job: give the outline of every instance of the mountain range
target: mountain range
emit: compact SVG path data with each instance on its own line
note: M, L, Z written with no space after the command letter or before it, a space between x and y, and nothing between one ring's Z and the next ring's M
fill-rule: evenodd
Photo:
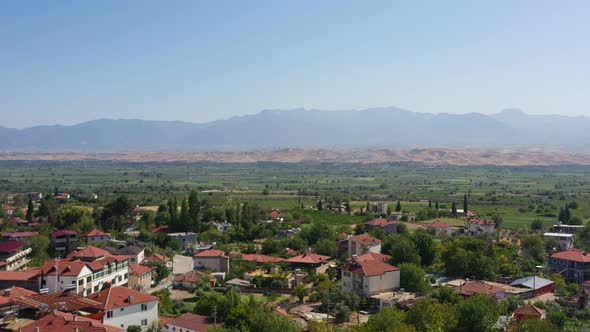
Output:
M421 113L390 107L355 111L287 110L266 110L256 114L240 116L206 123L192 123L176 121L153 121L129 119L100 119L69 126L39 126L23 129L0 127L0 151L11 152L79 152L88 153L111 152L156 152L161 151L178 152L267 150L291 148L312 149L356 149L360 148L409 149L417 147L519 149L588 152L590 139L590 117L581 116L573 117L554 115L531 115L515 109L507 110L491 115L472 113L462 115L442 113Z

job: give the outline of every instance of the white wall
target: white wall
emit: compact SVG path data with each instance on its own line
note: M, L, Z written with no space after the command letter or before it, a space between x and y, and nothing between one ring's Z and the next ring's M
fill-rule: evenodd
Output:
M111 310L107 310L103 319L104 324L120 327L126 330L128 327L134 325L141 326L146 330L153 324L159 324L158 301L147 302L147 310L143 311L141 309L141 304L136 304L121 308L116 308ZM147 325L142 326L141 322L143 319L147 320ZM112 317L108 318L108 312L112 312Z
M400 270L386 272L384 275L378 276L364 277L363 286L363 292L367 295L373 295L394 290L400 288Z

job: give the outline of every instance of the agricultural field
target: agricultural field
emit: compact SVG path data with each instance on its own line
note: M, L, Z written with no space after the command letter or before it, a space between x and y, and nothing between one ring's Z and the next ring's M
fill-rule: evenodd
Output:
M249 163L174 162L166 163L153 162L145 163L98 161L76 161L60 162L38 161L0 161L0 198L6 202L13 194L35 191L48 192L97 193L101 204L124 194L141 206L155 206L174 195L183 196L193 189L201 190L203 197L215 205L222 205L226 200L254 202L266 209L275 208L293 212L296 217L327 221L331 224L352 224L364 221L363 217L322 213L308 209L315 207L319 200L341 202L349 201L353 211L364 207L367 201L388 203L392 210L399 200L403 211L416 213L428 206L428 201L439 202L441 210L450 210L453 201L461 210L464 195L468 195L469 209L483 217L498 213L504 218L503 228L527 228L533 220L538 219L548 226L556 221L559 208L574 201L579 205L572 213L585 221L590 214L590 166L532 166L510 167L474 166L428 166L417 164L282 163L267 162Z

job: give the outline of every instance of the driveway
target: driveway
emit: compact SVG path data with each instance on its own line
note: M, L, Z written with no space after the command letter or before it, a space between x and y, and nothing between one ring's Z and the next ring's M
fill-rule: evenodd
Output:
M175 255L173 261L173 273L174 275L183 274L187 272L192 271L194 266L193 263L193 258L188 256L179 255Z

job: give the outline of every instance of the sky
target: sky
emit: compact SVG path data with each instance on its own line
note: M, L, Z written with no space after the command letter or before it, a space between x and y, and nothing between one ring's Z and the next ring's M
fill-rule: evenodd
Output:
M589 115L590 77L590 1L398 1L353 1L341 0L309 1L226 1L222 0L158 1L145 0L51 1L0 1L0 104L1 126L20 128L43 124L73 124L100 118L127 118L204 122L271 109L289 109L298 108L336 110L394 106L420 112L443 113L495 113L507 108L518 108L533 114Z

